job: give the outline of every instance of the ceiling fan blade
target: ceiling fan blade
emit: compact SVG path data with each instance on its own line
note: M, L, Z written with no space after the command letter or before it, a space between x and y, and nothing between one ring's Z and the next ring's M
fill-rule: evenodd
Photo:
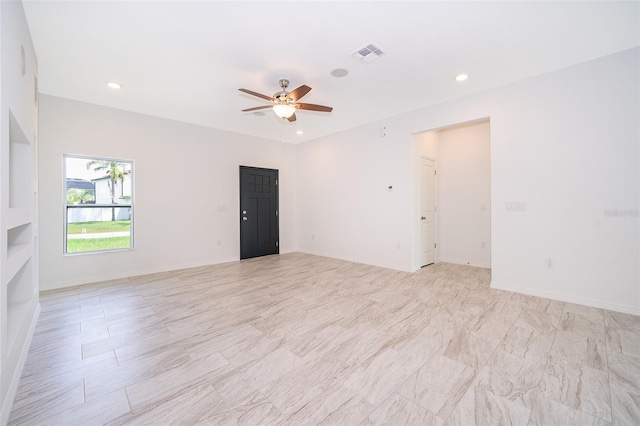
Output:
M271 108L274 106L270 105L263 105L265 106L261 106L245 109L243 109L242 112L247 112L259 110L264 109Z
M306 95L311 89L311 87L304 85L302 85L291 92L286 96L294 101L294 102Z
M240 88L242 89L238 89L239 91L258 97L269 101L273 101L275 99L271 97L266 95L265 95L246 89Z
M304 103L297 103L297 108L304 110L308 110L324 112L331 112L333 108L331 107L320 105Z
M286 119L290 122L296 121L296 115L295 113L293 114L289 117Z

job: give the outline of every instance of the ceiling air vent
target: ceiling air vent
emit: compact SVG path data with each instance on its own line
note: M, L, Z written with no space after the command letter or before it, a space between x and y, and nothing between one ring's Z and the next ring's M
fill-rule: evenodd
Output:
M376 46L372 44L369 44L364 47L360 49L356 52L352 54L352 57L362 63L367 64L379 58L385 54L381 49Z

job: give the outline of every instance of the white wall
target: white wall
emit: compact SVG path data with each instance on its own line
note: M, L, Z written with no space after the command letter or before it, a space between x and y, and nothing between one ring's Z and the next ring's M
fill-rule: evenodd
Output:
M411 168L407 164L411 154L410 147L385 136L381 136L381 125L372 125L358 128L298 146L298 246L301 251L403 270L411 270L407 260L411 255L411 247L407 238L410 228L411 213L407 207L411 189ZM392 185L392 192L387 188Z
M490 135L489 122L442 129L438 133L439 153L438 180L440 198L437 214L437 224L439 228L438 255L440 261L491 268L491 228Z
M42 95L40 103L40 153L41 289L46 290L112 278L228 261L239 259L239 165L255 166L280 169L280 252L295 251L295 146L223 131ZM62 157L64 153L135 160L135 223L135 249L131 251L63 256L63 194Z
M427 108L300 145L298 151L298 245L300 250L407 270L417 270L416 254L419 247L417 209L416 149L412 134L489 117L491 121L492 286L547 297L640 314L639 224L637 214L620 217L606 216L609 210L637 212L639 199L639 49L635 48L486 92ZM528 210L520 212L505 211L507 202L525 202ZM552 270L545 267L545 258L553 258L555 265ZM384 125L387 135L381 139L378 130ZM394 184L394 192L387 192L386 185Z

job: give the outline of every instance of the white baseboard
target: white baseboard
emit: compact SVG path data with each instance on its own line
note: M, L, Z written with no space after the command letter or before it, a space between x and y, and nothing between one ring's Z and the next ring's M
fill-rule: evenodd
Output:
M219 264L232 262L241 260L237 257L219 259L213 262L196 262L176 265L151 268L137 270L89 277L76 280L67 280L58 282L44 283L41 280L40 287L40 291L46 291L57 290L74 287L87 284L91 284L106 281L151 274L174 271L198 267L209 266ZM280 254L292 253L296 251L290 250L283 250Z
M449 263L478 267L491 269L491 264L490 262L468 261L459 259L445 258L440 258L436 261L441 262Z
M491 288L525 294L545 298L566 302L573 303L619 312L636 315L640 315L640 306L625 305L571 295L517 286L491 281Z
M367 259L357 258L349 256L344 256L333 253L325 253L313 250L299 249L298 252L303 253L335 259L343 260L351 262L369 265L389 269L401 271L406 272L414 272L409 266L405 265L400 265L383 262L372 261Z
M73 287L81 285L90 284L106 281L151 274L158 273L167 272L204 266L208 266L236 261L240 259L238 256L233 258L226 258L217 260L214 262L198 262L175 265L150 268L123 272L117 273L93 276L75 280L68 280L57 282L43 283L41 280L40 287L40 291L44 291L55 290Z
M28 330L27 335L20 353L9 387L0 412L0 425L7 425L11 411L17 391L28 353L30 348L34 332L39 316L41 309L40 303L38 303L35 310Z

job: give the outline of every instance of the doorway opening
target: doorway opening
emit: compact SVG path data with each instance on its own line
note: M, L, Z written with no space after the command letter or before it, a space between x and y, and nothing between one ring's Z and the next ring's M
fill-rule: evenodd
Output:
M415 246L414 269L438 262L444 262L491 268L491 185L490 122L488 118L476 121L449 126L419 133L413 136L416 170L417 201L414 228L416 233Z

